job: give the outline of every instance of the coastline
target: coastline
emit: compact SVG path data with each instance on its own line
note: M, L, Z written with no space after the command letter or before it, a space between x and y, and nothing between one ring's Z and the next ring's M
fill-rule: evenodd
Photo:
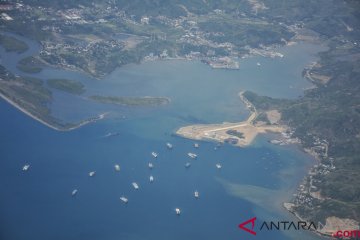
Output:
M277 125L272 127L261 125L257 125L253 124L253 120L256 118L257 114L255 107L245 98L244 99L241 92L240 97L250 111L250 115L248 119L244 121L236 123L211 124L209 125L197 125L180 128L177 132L177 134L186 138L201 140L211 140L223 142L228 139L235 138L234 136L227 133L228 130L233 130L238 131L244 134L244 138L237 138L237 143L233 145L240 147L245 147L250 145L255 139L258 134L262 133L271 132L282 133L286 130L287 126L279 126ZM99 119L104 118L105 114L101 114L96 118L84 120L77 124L72 124L68 127L56 126L57 124L52 124L33 114L13 101L9 98L2 94L1 93L0 97L19 110L35 120L56 131L69 131L74 130ZM99 80L103 77L96 77L87 72L83 71L79 68L68 68L65 66L58 66L57 69L65 69L82 73L98 80ZM172 59L159 59L155 61L185 60L190 61L199 59L174 58ZM197 131L203 131L203 137L200 133L198 136L191 136L192 132ZM304 151L313 156L318 157L313 153L309 152L301 146ZM292 212L298 219L303 220L296 212ZM257 55L253 53L248 55L251 56ZM310 82L312 79L308 77ZM55 66L49 65L51 67Z
M179 128L176 132L176 135L189 139L200 140L209 140L217 142L226 142L226 139L233 138L235 137L229 134L224 130L236 130L242 133L244 138L239 140L234 146L241 147L245 147L251 145L258 134L270 132L275 133L280 133L282 140L274 140L282 144L280 144L269 141L273 144L278 145L284 145L295 144L305 153L314 158L314 165L320 162L320 158L318 154L310 149L303 147L298 139L291 138L291 136L285 132L291 129L290 127L285 125L262 125L254 124L253 122L256 118L258 114L253 104L244 97L241 91L239 95L241 99L250 111L250 115L247 120L236 123L232 123L192 125ZM281 203L282 207L300 221L309 222L301 216L294 208L295 204L289 195L286 199L283 199ZM331 225L326 223L321 228L317 225L317 229L311 229L314 234L323 237L331 237L334 232L328 225ZM304 177L305 179L311 172L313 167L311 167ZM299 188L294 189L294 193L299 193ZM338 224L343 219L336 219Z
M219 65L208 64L204 62L205 57L198 57L186 55L182 56L177 55L173 57L168 56L163 58L159 57L152 57L146 56L142 58L139 62L130 62L120 66L118 66L110 72L100 73L94 71L87 71L79 67L73 65L59 64L51 64L45 61L40 57L36 58L46 66L51 68L61 70L65 70L79 73L96 80L102 80L108 75L112 73L118 69L124 66L133 64L137 65L142 64L146 62L161 61L172 61L176 60L187 61L197 61L202 62L206 65L213 69L238 70L240 69L239 62L233 61L234 65ZM238 56L239 59L251 58L252 57L261 56L271 58L283 58L284 55L276 51L280 48L290 46L294 44L289 44L272 44L266 47L262 48L244 48L250 52ZM225 57L218 57L217 62L218 60Z
M74 126L66 128L65 127L63 128L58 127L51 124L34 115L25 109L21 107L16 103L3 94L1 93L0 92L0 97L6 101L8 103L26 115L37 121L50 128L57 131L64 131L62 132L74 130L92 122L102 119L106 116L107 113L103 113L98 116L97 118L93 119L89 119L82 121L79 123L74 125Z

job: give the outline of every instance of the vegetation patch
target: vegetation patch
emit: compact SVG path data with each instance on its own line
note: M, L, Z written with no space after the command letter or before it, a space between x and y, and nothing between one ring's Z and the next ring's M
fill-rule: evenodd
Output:
M13 52L22 53L29 49L26 43L11 36L4 35L0 34L0 45L2 45L5 49L5 50L9 52Z
M32 56L30 56L23 59L18 62L17 67L19 69L23 72L28 73L38 73L42 71L42 67L44 65L36 58Z
M244 134L243 133L236 130L229 130L225 132L228 134L234 136L241 139L244 138Z
M67 92L73 94L79 95L85 92L85 88L83 84L80 82L74 80L64 79L49 79L48 81L47 79L47 84L51 87L55 89Z

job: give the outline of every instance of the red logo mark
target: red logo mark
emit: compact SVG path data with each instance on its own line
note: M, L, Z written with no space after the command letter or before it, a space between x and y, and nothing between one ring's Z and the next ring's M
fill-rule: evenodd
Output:
M243 230L251 234L256 235L256 233L257 232L253 231L255 224L256 217L253 218L248 220L240 224L239 225L238 227ZM250 229L244 226L250 223L251 221L252 227L251 225L251 229Z

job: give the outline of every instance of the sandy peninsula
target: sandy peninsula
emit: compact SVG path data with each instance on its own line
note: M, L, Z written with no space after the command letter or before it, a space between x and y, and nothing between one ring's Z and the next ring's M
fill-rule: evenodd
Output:
M176 134L183 137L196 140L206 140L220 142L224 142L231 141L235 145L241 147L247 146L251 144L257 135L260 133L272 132L277 133L285 132L287 130L286 126L277 125L277 121L272 121L272 124L269 125L264 123L253 123L258 114L255 107L243 96L243 92L239 92L239 96L246 106L250 111L250 115L248 119L242 122L232 123L225 122L221 124L202 124L186 126L181 128L177 130ZM232 132L238 133L242 136L237 136L233 134L229 134Z
M28 116L48 127L54 130L61 131L69 131L74 130L95 121L103 119L108 114L106 113L102 113L95 117L84 120L77 124L73 124L66 127L55 126L54 124L51 124L37 116L32 113L19 105L8 97L1 93L0 94L0 98L4 99L4 100L17 109Z

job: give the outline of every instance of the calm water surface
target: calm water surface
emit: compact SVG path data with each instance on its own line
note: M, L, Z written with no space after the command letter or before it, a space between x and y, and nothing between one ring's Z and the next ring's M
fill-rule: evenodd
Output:
M45 80L51 78L67 78L82 81L88 90L82 97L54 91L53 115L67 121L76 121L105 112L110 112L106 119L70 132L57 132L46 127L26 116L1 100L0 137L0 239L36 239L101 240L124 239L226 239L233 240L253 237L237 228L239 223L256 216L259 222L263 220L293 220L293 216L281 209L281 202L289 198L299 182L314 161L295 147L282 147L269 144L266 136L259 136L253 145L247 148L237 148L226 145L214 150L216 143L200 142L200 149L194 149L193 141L174 136L174 131L181 126L197 123L210 123L228 121L241 121L249 115L238 97L238 93L243 90L252 90L259 94L284 98L298 98L310 84L301 77L302 68L316 59L315 53L322 47L305 43L279 50L286 55L281 59L270 59L259 57L240 60L240 71L214 70L196 61L169 61L149 62L139 65L129 65L115 71L102 80L96 80L79 73L48 68L35 76ZM132 108L96 103L85 98L95 94L118 96L165 96L171 98L171 105L154 108ZM318 239L314 235L302 232L259 231L256 239ZM29 51L21 55L9 53L0 48L0 57L10 59L2 62L6 67L20 75L25 75L16 69L16 62L23 57L38 52L37 44L23 38L31 47ZM199 158L193 161L187 157L187 152L196 152ZM32 164L28 172L22 172L21 167L27 163ZM175 216L174 207L182 208L182 216ZM125 205L118 199L123 195L129 199L129 203ZM141 186L136 192L130 184L135 181ZM165 142L172 142L174 150L167 150ZM151 151L159 152L159 159L152 159ZM119 136L103 137L109 132L118 132ZM193 195L194 190L200 191L200 199L196 200ZM121 166L121 172L115 172L114 163ZM215 163L221 163L223 167L220 171L215 168ZM71 191L78 188L78 194L72 198ZM189 170L184 167L185 162L192 162ZM91 178L87 175L91 171L96 171L96 175ZM155 165L151 171L147 166L150 161ZM151 184L148 179L151 174L156 180Z

